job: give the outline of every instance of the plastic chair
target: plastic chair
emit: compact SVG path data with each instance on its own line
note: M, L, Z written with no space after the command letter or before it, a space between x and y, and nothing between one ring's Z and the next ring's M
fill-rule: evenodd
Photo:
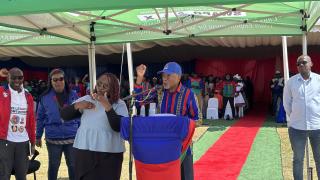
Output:
M35 152L31 159L29 160L29 164L27 174L29 174L33 173L34 177L34 180L36 180L36 171L39 170L41 163L37 160L34 159L39 155L39 153L36 149ZM15 175L15 173L14 168L11 173L11 175Z
M227 119L228 115L230 119L233 119L232 111L231 106L229 101L228 100L226 107L224 115L224 119Z
M206 118L209 119L219 119L218 113L218 109L219 105L218 100L217 98L210 98L208 101L207 116Z
M140 116L145 117L145 107L146 106L142 105L140 111Z
M156 114L156 103L150 103L149 114L149 116L152 115Z

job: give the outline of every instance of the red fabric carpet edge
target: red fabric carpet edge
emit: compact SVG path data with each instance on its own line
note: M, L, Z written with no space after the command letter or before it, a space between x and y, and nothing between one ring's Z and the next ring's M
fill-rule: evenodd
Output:
M226 179L230 180L237 179L246 160L251 148L252 144L259 129L265 121L266 117L266 110L255 110L238 121L223 134L216 143L212 145L204 155L194 164L195 180L221 180Z

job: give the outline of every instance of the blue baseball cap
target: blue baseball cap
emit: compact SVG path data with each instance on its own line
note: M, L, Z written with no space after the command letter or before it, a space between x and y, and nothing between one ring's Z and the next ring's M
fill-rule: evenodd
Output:
M169 62L164 66L163 70L158 72L158 74L166 73L167 74L175 74L173 73L180 75L181 77L182 73L181 67L178 63L174 62Z

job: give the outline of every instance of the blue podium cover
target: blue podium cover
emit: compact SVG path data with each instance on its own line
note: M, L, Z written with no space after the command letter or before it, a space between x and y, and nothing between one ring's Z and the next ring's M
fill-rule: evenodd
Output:
M183 140L187 137L188 133L190 120L185 117L165 116L155 117L134 117L133 122L133 152L135 159L150 164L156 164L169 162L177 159L181 156L182 144ZM130 118L123 118L121 126L121 135L124 140L129 140L129 132Z

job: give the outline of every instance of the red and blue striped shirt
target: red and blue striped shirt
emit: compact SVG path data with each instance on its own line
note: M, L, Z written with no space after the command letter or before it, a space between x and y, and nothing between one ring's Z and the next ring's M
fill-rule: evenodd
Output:
M195 95L192 91L191 89L187 88L180 83L178 87L174 93L167 91L169 90L164 90L160 96L159 97L158 101L159 103L158 108L158 112L161 113L168 113L175 114L178 116L184 116L196 121L197 121L202 119L202 115L199 109L199 105L197 99Z
M175 92L169 92L169 90L164 90L159 92L158 95L158 106L157 104L158 109L157 112L162 114L163 113L167 113L174 114L178 116L182 116L187 117L192 120L197 121L202 120L202 116L196 96L192 91L192 90L184 86L180 83ZM135 86L135 92L142 92L141 86ZM188 148L187 153L188 155L191 154L191 150L192 149Z
M202 115L199 109L199 105L197 99L195 95L192 91L191 89L187 88L180 83L175 92L169 92L169 90L165 90L158 93L158 113L169 113L174 114L178 116L184 116L189 118L195 121L202 120ZM134 89L136 93L142 92L143 91L143 87L142 86L138 86L136 85Z

